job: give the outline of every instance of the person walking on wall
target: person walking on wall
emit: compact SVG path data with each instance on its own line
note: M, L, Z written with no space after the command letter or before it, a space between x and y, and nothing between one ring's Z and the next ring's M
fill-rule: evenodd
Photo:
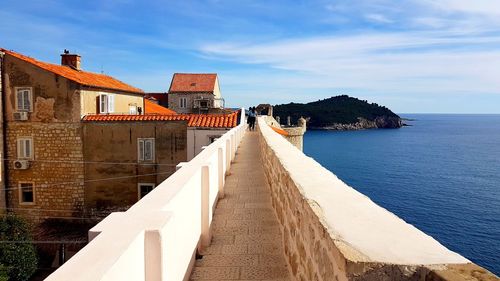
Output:
M246 112L247 116L247 120L248 130L252 129L251 128L251 122L252 116L251 118L252 107L249 107L248 111Z
M249 130L251 130L251 131L255 129L255 124L256 116L255 107L250 107L249 111L248 122L249 126Z

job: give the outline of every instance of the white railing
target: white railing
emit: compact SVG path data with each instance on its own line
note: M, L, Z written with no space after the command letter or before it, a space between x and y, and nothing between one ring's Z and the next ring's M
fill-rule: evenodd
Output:
M224 180L246 128L244 108L242 110L240 123L203 150L189 162L183 163L177 171L125 212L112 213L89 231L89 243L80 251L45 280L167 280L180 281L189 278L196 251L208 246L210 242L210 226L217 199L224 196Z

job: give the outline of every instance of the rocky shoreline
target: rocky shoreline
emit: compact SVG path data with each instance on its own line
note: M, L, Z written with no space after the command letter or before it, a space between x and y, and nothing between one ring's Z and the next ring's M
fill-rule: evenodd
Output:
M391 129L400 128L404 126L401 118L398 117L380 116L372 120L368 120L364 118L358 118L358 122L354 123L345 124L339 123L335 123L327 126L317 127L310 127L307 129L316 130L329 130L344 131L353 130L376 129L380 129L378 128L387 129Z

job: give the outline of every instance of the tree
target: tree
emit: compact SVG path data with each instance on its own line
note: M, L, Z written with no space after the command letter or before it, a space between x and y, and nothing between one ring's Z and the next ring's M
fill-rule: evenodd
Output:
M13 215L8 215L0 219L0 272L6 272L9 281L23 281L28 280L37 268L37 256L35 248L31 241L32 241L27 224L21 219ZM2 276L0 273L0 279Z

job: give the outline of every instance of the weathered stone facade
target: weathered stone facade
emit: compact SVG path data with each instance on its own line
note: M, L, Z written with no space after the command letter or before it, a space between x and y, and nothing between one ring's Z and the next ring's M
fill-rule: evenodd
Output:
M174 73L168 94L168 107L173 110L179 113L192 113L196 114L207 113L221 113L220 110L224 108L224 102L221 95L218 78L216 74L200 74Z
M85 209L89 216L106 216L112 211L128 209L127 208L138 201L138 183L150 183L156 186L163 181L174 172L177 164L186 161L187 153L187 121L148 121L138 122L130 121L124 122L83 122L85 174ZM154 160L150 162L141 162L138 158L138 138L154 138Z
M88 136L88 145L84 145L84 128L81 119L83 115L100 111L99 95L113 96L112 103L108 100L106 104L107 109L115 108L112 113L129 113L130 106L143 107L143 96L140 90L133 92L123 92L132 87L123 85L109 77L96 77L111 80L110 85L120 85L124 91L83 85L50 71L61 66L54 66L35 62L30 58L12 54L6 54L2 65L4 113L6 117L2 125L6 127L6 136L0 139L6 141L5 166L6 181L8 185L6 189L6 208L11 211L24 217L35 224L47 218L79 218L93 216L85 207L92 204L86 204L85 196L93 196L85 191L85 180L92 179L95 174L85 175L84 159L93 159L92 147L106 146L110 151L118 151L121 155L128 154L137 157L137 144L133 148L121 146L116 143L124 140L117 137L145 132L149 125L142 126L138 123L130 127L117 125L105 132L110 133L109 138L101 139L95 137L99 134ZM152 133L164 139L158 142L159 150L164 151L162 162L185 161L186 154L185 145L186 125L171 125L176 129L170 130L171 126L163 124ZM164 142L170 140L171 133L183 142L182 157L168 155L170 148ZM29 147L30 157L21 156L19 141L23 139L31 140ZM32 185L32 196L27 200L21 200L21 184ZM118 162L122 159L112 159L109 153L103 153L103 157L112 162ZM18 93L19 89L26 89L28 95L20 97ZM19 160L27 166L17 167L13 163ZM25 109L19 106L22 99L27 100ZM102 175L106 177L112 177L109 172ZM143 173L140 168L134 174ZM135 195L137 195L137 186L135 185ZM108 186L104 186L103 189L110 190ZM178 137L180 130L184 134ZM170 165L169 172L174 169Z
M291 127L282 127L282 129L286 131L288 134L285 138L296 147L301 151L303 151L303 137L306 131L306 120L303 118L299 118L297 126Z
M168 107L178 113L195 113L193 114L207 113L207 110L203 111L195 107L195 100L199 100L202 99L208 101L208 108L215 108L214 99L214 94L206 92L206 93L201 92L199 93L191 93L185 92L187 93L168 93ZM186 107L180 107L180 99L185 97L186 101Z
M0 215L6 213L6 206L5 181L5 173L4 160L5 156L4 145L4 127L3 112L0 112L0 157L1 161L0 162ZM0 95L3 95L3 59L4 53L0 51ZM4 110L3 109L3 99L0 98L0 109Z
M8 164L5 168L8 185L7 190L7 207L16 213L21 214L30 221L37 222L47 216L57 217L76 216L82 211L83 201L83 160L80 117L80 104L78 84L38 68L26 62L10 56L5 56L4 74L5 82L4 94L6 123L6 157ZM14 120L14 114L16 110L16 87L27 87L31 89L31 108L28 112L28 120ZM27 137L32 139L32 158L28 160L30 166L26 169L15 169L13 163L19 158L17 141L19 137ZM20 203L20 183L33 183L33 203Z
M48 216L55 217L80 216L82 211L84 197L83 188L84 173L83 158L83 150L80 123L56 123L46 124L34 122L23 123L19 122L9 122L7 126L7 168L9 180L8 191L9 208L13 208L14 212L22 215L31 221L35 222ZM29 168L25 170L15 169L13 163L17 157L17 139L21 136L28 136L33 139L34 157L30 162ZM32 182L34 187L34 200L32 204L21 203L19 186L20 182Z

